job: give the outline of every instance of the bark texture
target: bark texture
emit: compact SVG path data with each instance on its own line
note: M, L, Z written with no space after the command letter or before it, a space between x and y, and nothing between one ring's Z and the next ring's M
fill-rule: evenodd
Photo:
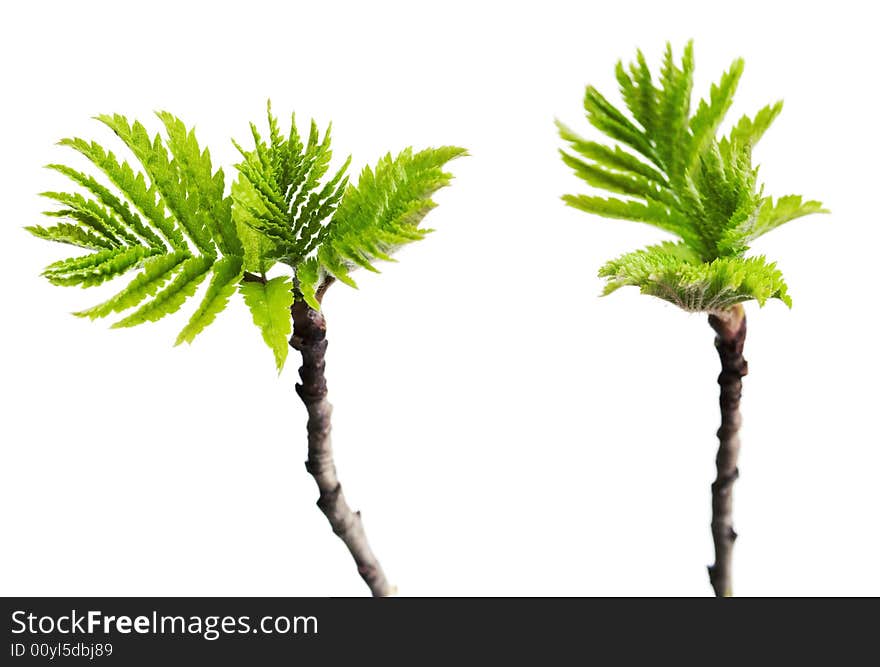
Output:
M741 424L740 403L743 377L748 373L748 365L742 354L746 335L746 320L744 310L740 304L726 311L709 316L709 323L716 333L715 345L719 355L722 369L718 379L720 394L721 425L718 431L719 447L716 459L717 475L712 487L712 530L715 552L715 563L709 567L710 582L717 597L732 597L732 568L733 548L737 535L733 528L733 486L739 474L737 463L740 447L739 429Z
M331 419L332 407L327 398L327 387L325 378L326 322L322 312L314 310L302 301L296 301L292 307L294 330L290 343L293 348L301 353L303 362L299 372L301 383L296 385L296 391L308 410L308 458L306 468L316 481L319 491L318 506L328 519L334 531L345 544L355 561L359 572L375 597L391 595L393 590L367 540L359 512L352 511L346 500L335 469L331 441ZM324 284L317 295L320 301L328 284Z

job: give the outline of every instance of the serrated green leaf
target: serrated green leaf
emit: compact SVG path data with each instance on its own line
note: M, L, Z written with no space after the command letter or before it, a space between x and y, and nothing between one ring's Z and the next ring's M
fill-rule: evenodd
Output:
M698 240L694 231L689 227L687 222L681 215L676 213L663 203L651 200L645 202L596 197L584 195L564 195L563 199L569 206L607 218L622 219L646 223L677 235L688 240L697 246Z
M602 133L639 153L657 168L617 146L610 147L585 139L558 122L560 135L578 155L562 151L562 159L582 179L598 190L625 195L626 200L580 194L563 196L566 203L578 209L605 217L644 222L677 235L684 244L666 244L629 254L604 266L601 274L608 279L606 294L624 285L637 285L646 293L666 299L688 310L714 310L752 298L762 304L771 297L790 303L782 278L775 266L760 258L744 258L751 240L789 220L812 213L825 212L818 202L803 202L800 197L783 197L775 203L763 194L752 159L752 149L782 109L781 102L763 108L752 118L742 117L726 138L716 134L731 103L743 70L743 60L736 60L691 115L690 109L694 67L692 45L688 43L679 64L667 44L657 85L641 52L628 68L618 62L615 73L625 104L640 128L592 87L587 88L585 100L588 121Z
M665 171L670 182L677 183L683 179L688 160L685 151L689 139L688 126L691 93L693 82L693 44L689 41L684 50L680 68L675 65L671 44L667 45L660 77L661 86L658 92L657 123L650 138L665 167Z
M109 185L66 165L49 165L87 191L86 196L76 193L44 193L61 206L46 215L71 219L51 227L28 226L34 236L96 251L88 255L64 259L47 267L46 277L58 284L94 285L140 267L144 268L109 300L75 314L92 319L135 309L112 327L128 327L159 319L178 311L210 273L211 279L201 302L176 341L191 341L222 311L240 279L249 284L243 290L280 367L286 356L289 313L277 322L278 309L288 310L292 299L300 297L314 307L320 306L316 295L322 281L333 276L354 286L348 272L359 266L375 272L374 260L389 260L399 246L422 238L432 230L419 227L425 215L436 205L429 197L452 178L441 167L465 151L454 146L385 156L373 171L367 168L358 186L350 186L346 175L351 157L331 173L330 127L322 134L312 121L308 134L301 139L294 118L286 138L267 104L268 140L251 124L254 149L241 151L240 177L226 197L223 170L214 170L209 151L198 146L194 131L169 112L157 112L165 133L151 136L145 126L118 114L97 116L134 155L133 167L99 144L74 137L60 143L79 152L109 181ZM265 281L265 274L278 260L290 264L297 278L295 293L290 282ZM335 215L341 205L346 215Z
M765 199L753 227L749 230L748 239L754 239L792 220L808 215L820 213L830 213L817 201L804 201L801 195L786 195L778 198L775 205L771 197Z
M145 225L135 213L131 211L127 204L123 202L107 188L88 175L60 164L51 164L46 166L65 175L75 182L93 193L103 207L105 221L112 227L115 235L132 244L138 244L144 241L148 245L158 248L164 248L164 243L152 230Z
M217 315L224 310L243 272L243 258L238 256L230 256L219 260L212 267L212 278L206 293L200 305L177 338L176 345L186 342L191 343L196 336L215 320Z
M689 312L720 312L747 300L757 300L762 307L770 297L780 299L790 307L791 303L784 280L775 265L767 262L763 257L741 258L721 258L705 263L684 244L665 243L624 255L600 268L599 275L607 280L604 294L608 294L624 286L637 286L642 293L661 298Z
M736 90L744 69L744 63L743 59L737 59L723 75L718 83L711 86L709 99L700 101L697 110L689 122L691 134L690 144L688 148L688 166L692 168L704 151L707 143L713 140L719 126L730 107Z
M560 150L563 162L572 168L578 176L592 186L603 190L661 202L667 206L674 207L678 205L673 194L666 188L638 174L614 172L604 167L592 164Z
M158 198L155 186L148 186L142 173L136 173L128 163L118 161L114 154L96 143L75 138L60 140L59 145L68 146L81 153L103 172L120 191L147 219L164 237L175 250L186 250L186 244L180 231L166 215L163 199Z
M611 148L585 139L557 120L557 125L561 137L570 143L572 148L584 157L593 160L596 164L625 173L644 177L664 187L669 187L666 179L659 171L618 147Z
M108 241L115 247L130 243L138 244L138 239L125 231L107 210L95 201L84 197L77 193L43 192L41 196L52 199L66 207L60 210L43 212L46 215L52 217L66 217L77 222Z
M52 283L56 285L78 285L84 287L99 285L120 275L141 264L146 257L156 254L156 249L139 246L132 246L109 250L104 250L82 257L65 260L51 264L44 270L43 275Z
M275 263L273 256L276 244L264 234L257 230L258 224L252 211L265 214L266 210L261 200L250 181L242 175L232 183L232 195L237 205L233 208L233 212L238 234L243 246L245 270L261 275L266 275Z
M214 254L214 244L204 216L199 214L199 199L187 191L179 166L171 161L167 150L158 134L152 141L143 125L136 121L130 125L125 116L115 115L98 115L98 119L112 129L140 161L151 181L176 219L199 250L206 255Z
M281 372L289 351L289 341L292 331L292 318L290 310L294 299L292 280L288 277L277 277L265 282L242 282L239 288L252 315L254 323L260 330L263 339L274 354L277 371Z
M350 277L349 272L351 265L345 262L344 258L329 243L318 248L317 259L324 270L334 277L350 287L357 288L357 283Z
M322 229L343 195L347 182L345 175L350 159L325 183L320 184L328 170L332 154L330 147L330 126L326 131L322 140L316 124L312 122L306 145L301 142L293 116L289 137L285 140L281 135L276 118L271 114L271 107L267 104L270 133L270 142L263 140L255 126L250 126L255 146L250 152L236 144L244 160L236 166L250 187L246 188L241 185L233 191L236 203L246 213L237 215L237 222L249 226L272 243L272 253L294 267L308 256L318 245ZM251 248L260 241L259 237L250 237Z
M169 113L159 112L168 139L158 135L151 139L145 127L120 115L100 115L98 119L113 130L134 155L145 173L138 172L97 143L75 138L59 142L83 155L109 179L111 186L104 185L90 175L64 165L49 165L95 196L93 200L76 193L43 193L65 207L46 215L71 218L79 225L63 224L52 228L32 227L28 230L39 236L100 250L92 255L63 260L47 267L46 278L57 284L95 285L142 265L145 269L114 297L76 315L95 318L139 306L136 311L113 326L124 327L157 320L178 310L210 271L213 277L205 298L180 337L189 341L211 321L227 302L242 267L244 252L232 216L232 198L225 195L223 170L213 171L209 151L200 149L194 132ZM194 252L188 245L187 238L195 247Z
M316 293L320 285L322 279L320 267L317 258L311 258L300 263L296 269L296 274L298 289L304 300L312 309L320 311L321 306L316 297Z
M389 153L379 161L374 169L364 167L356 186L348 185L318 250L318 260L326 271L350 285L355 286L348 272L358 266L374 270L372 260L387 259L402 245L423 238L428 231L418 227L425 215L436 205L431 198L436 191L450 183L452 176L442 170L448 161L467 154L464 149L452 146L444 146L413 153L412 149L406 149L393 158Z
M176 272L184 261L192 256L186 251L175 251L168 254L152 257L145 261L143 271L139 274L121 291L106 301L86 310L72 313L80 317L88 317L93 320L99 317L104 317L112 313L117 313L136 306L149 296L153 296Z
M179 310L186 300L194 294L199 285L206 277L213 263L213 258L200 256L191 258L185 261L170 284L157 293L155 297L129 316L113 324L111 328L121 328L130 327L150 321L156 321Z
M745 145L752 147L758 142L769 127L782 110L783 106L783 102L779 101L771 105L766 106L757 113L754 119L751 119L747 116L743 116L734 127L730 134L730 142L736 144Z
M622 97L635 118L646 132L652 132L656 124L657 91L653 84L652 76L640 50L638 54L638 63L630 65L628 73L621 60L618 62L615 71Z
M196 138L194 129L188 130L180 119L165 111L161 111L156 114L164 124L168 138L168 147L173 157L188 200L194 203L191 215L195 225L200 229L208 229L214 243L224 254L242 256L243 250L234 226L231 213L232 199L224 196L224 175L222 169L214 173L208 148L202 151Z
M115 248L115 244L107 239L77 225L64 223L47 228L40 226L29 226L24 228L38 238L64 243L84 248L99 250Z
M643 131L636 127L617 109L592 86L588 86L585 94L584 103L588 121L596 128L616 140L634 149L643 155L656 165L662 167L662 163L650 141Z

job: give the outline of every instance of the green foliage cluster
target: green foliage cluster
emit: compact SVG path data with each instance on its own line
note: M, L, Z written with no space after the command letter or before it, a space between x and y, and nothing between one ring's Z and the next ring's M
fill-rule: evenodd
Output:
M401 245L423 238L430 231L419 226L426 213L435 206L430 196L452 180L443 165L466 152L456 147L430 148L417 153L408 148L395 157L386 154L373 169L365 167L356 185L349 184L346 174L351 158L326 179L332 157L329 127L322 137L313 121L307 138L300 137L293 115L286 137L269 107L267 140L251 125L254 147L247 151L237 144L243 160L236 167L240 175L227 193L222 169L214 170L208 149L201 150L193 130L168 112L157 113L166 133L151 136L142 124L119 115L101 115L96 118L112 130L136 160L134 167L97 143L75 138L60 141L89 160L98 177L59 163L47 166L69 178L77 187L75 191L42 193L58 205L45 214L58 222L49 227L33 226L25 228L40 238L72 245L90 251L49 265L43 273L52 284L91 287L139 270L111 299L75 314L93 319L126 312L112 327L128 327L160 319L179 310L208 279L201 301L177 338L177 343L190 342L213 321L239 289L280 370L286 358L291 327L290 307L296 298L320 309L315 295L321 283L330 276L355 287L349 272L360 266L375 272L374 260L388 260ZM268 278L267 274L278 262L292 268L289 274Z
M627 68L620 61L615 71L621 95L630 115L623 113L590 85L586 90L584 105L588 122L614 142L610 146L586 139L559 122L557 127L570 149L561 151L563 161L591 187L621 196L565 195L563 199L571 206L600 216L648 223L680 238L678 243L667 242L621 256L602 267L599 275L606 279L605 295L627 284L639 287L643 293L662 298L690 311L716 311L753 298L762 305L771 297L791 305L781 272L762 256L745 258L750 242L784 223L807 214L825 212L820 203L794 195L774 199L764 196L752 158L753 148L782 109L781 101L763 108L752 119L744 115L725 136L718 137L718 130L730 106L744 67L742 59L734 62L692 114L691 109L694 64L692 43L687 44L679 65L675 62L671 46L667 45L659 80L655 80L641 51Z

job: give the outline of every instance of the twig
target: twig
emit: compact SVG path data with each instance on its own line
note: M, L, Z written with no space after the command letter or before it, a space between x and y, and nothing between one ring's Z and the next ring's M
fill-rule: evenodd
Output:
M323 313L310 307L303 300L297 299L291 309L295 329L289 344L302 354L303 363L299 371L301 383L296 385L296 390L308 410L308 458L306 468L316 481L319 491L318 506L328 519L334 531L346 545L355 561L359 572L375 597L389 596L393 590L367 540L359 512L353 511L347 503L337 476L331 444L331 419L332 407L326 397L327 389L325 376L326 322ZM320 303L333 278L324 281L317 291L316 298Z
M712 521L711 525L715 550L715 563L709 567L710 581L717 597L732 597L732 566L733 546L737 536L733 528L733 486L739 474L737 463L740 447L739 429L742 421L739 409L743 378L748 372L748 366L742 354L746 335L746 323L745 312L740 304L732 308L709 316L709 323L716 332L715 344L720 358L722 370L718 378L720 393L721 426L718 431L719 447L716 459L717 476L712 486Z

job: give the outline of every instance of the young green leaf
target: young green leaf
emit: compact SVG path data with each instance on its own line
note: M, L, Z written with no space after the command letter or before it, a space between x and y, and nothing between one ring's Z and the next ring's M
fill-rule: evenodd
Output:
M75 151L93 166L98 177L61 163L48 166L70 179L79 191L43 193L59 205L45 215L64 220L48 227L34 225L25 228L35 236L90 251L49 265L43 273L53 284L93 286L140 269L112 298L74 314L93 319L123 312L113 328L128 327L161 319L178 311L195 294L200 284L208 280L204 295L176 340L188 343L213 322L239 288L280 369L287 355L292 301L300 298L313 308L320 309L318 294L335 278L354 287L350 272L359 267L375 272L375 260L391 260L392 252L432 231L419 225L435 204L430 197L452 179L443 169L446 162L465 153L462 148L448 147L385 156L374 169L365 169L357 186L348 184L349 157L331 171L330 126L322 134L314 121L301 137L293 116L286 136L269 107L266 139L252 123L253 149L247 150L236 144L243 158L237 166L239 174L227 195L224 172L213 167L210 152L199 145L194 131L169 112L157 112L164 133L150 135L144 125L118 114L97 116L136 158L130 165L99 144L79 138L63 139L60 144ZM289 265L294 275L266 280L266 274L279 262ZM611 150L607 159L637 171L646 168ZM626 177L645 179L657 172Z
M244 251L232 217L232 198L225 195L223 173L212 169L209 153L199 147L194 132L173 116L164 112L159 114L168 136L150 139L143 125L118 115L98 117L131 149L144 171L139 173L98 144L77 138L59 142L86 157L110 182L110 187L88 174L62 164L48 165L70 179L86 193L47 192L43 194L63 207L46 214L70 220L49 228L35 226L27 228L35 236L93 250L91 254L60 261L47 267L44 273L53 284L94 286L143 266L143 270L125 288L103 303L75 314L93 319L139 306L138 310L113 326L124 327L157 320L178 310L209 273L213 276L205 298L178 339L190 341L225 307L241 275ZM193 241L195 252L187 244L186 237Z
M185 342L191 343L196 336L215 320L216 316L224 310L243 273L243 257L232 255L221 259L213 265L211 282L201 304L193 314L189 322L177 338L176 345Z
M323 277L321 268L317 258L311 258L301 263L297 266L296 274L299 291L306 303L312 308L319 311L321 307L316 295Z
M431 198L436 191L450 183L452 175L442 170L448 161L467 154L464 149L451 146L431 148L415 153L409 147L393 158L389 153L381 159L374 169L364 167L356 186L349 186L328 226L318 251L318 259L323 269L343 282L355 286L348 272L358 266L374 270L372 262L378 259L388 260L400 246L422 238L430 231L419 227L424 216L436 205Z
M292 330L291 308L294 298L292 281L287 277L277 277L265 282L255 281L241 282L239 289L252 315L254 323L260 330L264 341L273 352L278 372L282 370L289 351L289 340Z
M130 282L123 290L104 302L86 310L74 313L74 315L94 319L123 311L136 306L149 296L153 296L177 271L183 262L190 257L189 253L184 251L177 251L167 254L151 257L145 261L143 271Z
M113 328L124 328L158 320L179 310L188 298L194 295L199 285L207 276L213 264L213 257L196 256L185 261L172 281L160 291L149 301L132 314L112 325Z
M29 226L24 228L36 237L94 250L112 249L116 245L105 237L95 234L80 226L66 223L60 223L47 229L41 226Z
M667 45L657 86L642 54L627 68L620 62L615 70L623 99L639 128L591 86L587 88L585 103L588 121L607 136L640 154L646 161L618 146L608 147L584 138L558 122L560 135L578 155L562 151L562 159L583 181L596 190L623 195L625 199L608 198L585 194L563 196L568 205L599 216L645 222L673 234L683 241L673 253L671 243L632 253L607 264L599 274L608 280L605 294L627 284L639 287L645 293L668 300L687 310L718 310L751 298L762 304L770 297L790 303L781 274L761 258L745 258L750 241L792 219L812 213L825 212L820 203L791 196L774 201L764 196L752 160L752 149L782 109L781 102L763 108L752 118L742 117L726 138L716 136L743 73L743 61L737 59L710 90L708 100L700 101L694 113L690 113L694 66L692 46L688 43L679 65Z

